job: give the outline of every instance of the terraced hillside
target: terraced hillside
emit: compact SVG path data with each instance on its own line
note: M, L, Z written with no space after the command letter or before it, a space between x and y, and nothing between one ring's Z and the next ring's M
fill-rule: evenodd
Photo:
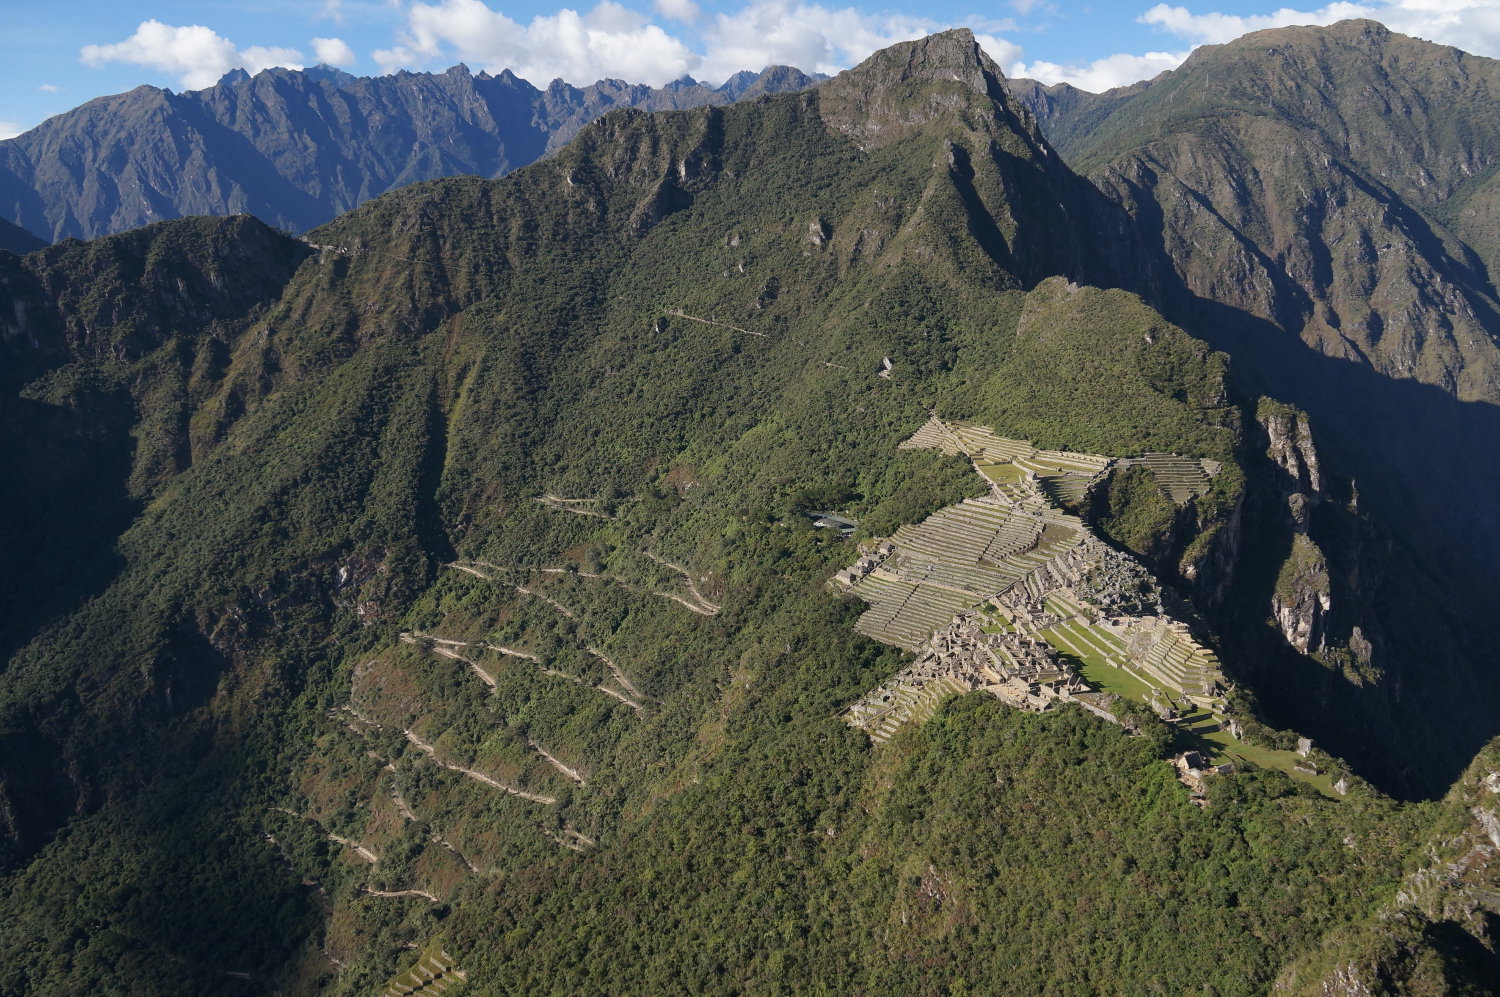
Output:
M699 630L713 614L690 578L679 596L667 578L681 569L653 555L634 557L631 577L562 567L508 568L483 560L448 564L447 609L433 616L431 630L402 632L394 644L365 658L353 671L346 700L329 714L305 791L267 825L273 835L290 814L360 859L352 865L366 903L441 904L471 881L488 878L520 834L538 848L585 852L599 845L600 829L576 824L565 814L588 808L591 795L617 793L621 751L640 753L638 738L673 683L633 656L637 630L599 616L601 601L622 603L646 631ZM426 993L458 982L433 970Z
M944 694L983 687L1015 706L1042 709L1087 689L1070 666L1022 667L1029 650L995 634L1012 633L1078 660L1090 656L1121 673L1119 685L1167 716L1207 709L1218 721L1226 712L1223 675L1214 653L1195 639L1186 624L1167 615L1155 580L1131 558L1105 545L1082 520L1060 508L1063 501L1080 501L1088 486L1117 466L1144 465L1156 475L1164 493L1184 503L1207 490L1212 462L1163 453L1125 459L1040 449L972 424L944 422L934 416L900 446L906 449L935 448L950 456L966 455L990 486L991 495L940 509L918 524L902 526L835 579L870 606L854 625L859 632L919 654L920 661L857 702L844 716L882 742L903 723L922 720ZM972 668L973 653L955 653L954 634L964 634L985 653Z

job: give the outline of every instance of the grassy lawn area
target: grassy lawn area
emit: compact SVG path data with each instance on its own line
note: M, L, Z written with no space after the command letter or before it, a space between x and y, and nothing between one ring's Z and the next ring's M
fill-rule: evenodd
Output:
M1209 722L1220 723L1224 719L1203 708L1193 708L1184 712L1184 719L1179 729L1188 743L1208 755L1214 764L1249 762L1263 768L1281 770L1294 779L1308 784L1330 798L1340 798L1332 786L1333 780L1328 774L1313 775L1295 770L1294 766L1301 760L1294 751L1269 749L1237 740L1223 729L1210 733L1195 733L1190 728ZM1061 656L1075 667L1082 678L1097 690L1149 705L1154 686L1126 670L1108 664L1100 653L1071 634L1052 627L1039 633ZM1162 688L1164 698L1176 702L1182 697Z
M1333 788L1333 778L1326 774L1314 775L1294 770L1299 758L1294 751L1269 749L1237 740L1225 730L1208 733L1193 733L1188 729L1211 719L1219 723L1222 719L1208 711L1199 708L1184 714L1183 734L1193 746L1207 754L1215 764L1250 762L1260 767L1283 771L1292 778L1312 786L1330 798L1340 798ZM1063 634L1054 629L1041 632L1041 636L1078 670L1080 676L1098 691L1110 693L1149 705L1153 686L1129 672L1106 663L1099 653L1086 645L1078 644L1078 652L1067 650L1076 644L1071 634ZM1171 699L1178 699L1167 690L1161 691Z
M1225 729L1212 734L1194 735L1201 742L1200 749L1210 753L1214 762L1228 761L1232 762L1247 761L1264 768L1281 770L1296 780L1309 784L1330 798L1339 799L1339 795L1333 788L1333 778L1327 774L1312 775L1307 773L1295 771L1294 766L1300 759L1294 751L1269 749L1234 739Z
M1049 595L1043 602L1044 609L1065 620L1075 615L1074 608L1065 601Z
M1131 673L1107 663L1101 654L1085 644L1076 643L1072 635L1059 633L1055 628L1041 632L1041 636L1078 670L1079 674L1092 686L1099 691L1111 693L1143 703L1149 703L1152 687ZM1068 649L1075 646L1079 649L1075 652Z
M976 465L980 473L996 484L1015 484L1024 479L1024 473L1014 463L980 463Z

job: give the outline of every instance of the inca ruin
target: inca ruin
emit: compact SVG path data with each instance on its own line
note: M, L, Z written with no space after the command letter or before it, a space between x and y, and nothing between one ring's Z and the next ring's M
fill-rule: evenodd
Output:
M1180 505L1205 492L1219 468L1215 462L1163 453L1124 458L1038 449L1025 442L1000 437L988 428L932 418L900 446L904 449L935 448L950 456L966 455L989 484L989 494L941 509L919 524L902 526L893 536L866 546L856 564L835 574L834 584L870 604L855 629L877 640L916 652L918 660L845 710L844 719L883 743L903 724L927 718L945 695L983 689L1016 708L1041 711L1070 700L1113 721L1111 706L1126 691L1165 718L1216 731L1226 723L1225 681L1214 653L1196 638L1187 622L1168 614L1158 582L1140 563L1100 540L1083 520L1065 510L1114 469L1138 464L1152 472L1164 495Z

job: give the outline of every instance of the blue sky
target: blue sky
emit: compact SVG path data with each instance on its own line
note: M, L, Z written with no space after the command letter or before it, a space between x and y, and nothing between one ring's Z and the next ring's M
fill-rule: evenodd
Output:
M359 75L442 69L462 60L476 71L509 68L541 87L556 76L580 85L608 76L657 85L687 73L714 84L736 71L780 63L832 74L885 45L951 26L969 25L1007 74L1069 82L1095 92L1173 69L1196 45L1222 42L1259 28L1370 16L1402 32L1500 58L1500 0L1367 0L1288 8L1253 1L1083 3L1041 0L929 0L882 5L796 0L603 0L570 6L533 0L241 0L230 2L66 0L48 4L8 0L0 14L0 137L7 137L97 96L148 84L180 91L209 86L229 69L334 64Z

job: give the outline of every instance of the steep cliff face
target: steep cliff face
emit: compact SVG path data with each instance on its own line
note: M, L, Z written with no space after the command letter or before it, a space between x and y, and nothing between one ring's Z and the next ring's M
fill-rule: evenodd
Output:
M1320 652L1327 648L1323 617L1333 608L1328 561L1308 530L1312 508L1322 501L1322 470L1306 417L1299 413L1280 410L1263 412L1258 419L1268 442L1266 455L1280 473L1285 504L1285 522L1293 532L1291 549L1279 569L1272 599L1272 613L1289 645L1301 653Z
M1500 421L1493 403L1500 395L1500 321L1489 227L1500 126L1485 108L1500 79L1500 63L1391 33L1377 23L1352 21L1325 28L1282 28L1199 50L1179 69L1127 90L1094 96L1018 84L1013 91L1039 114L1066 158L1128 212L1172 271L1162 296L1168 313L1232 356L1236 383L1247 394L1278 399L1303 413L1290 424L1268 419L1246 460L1254 464L1240 521L1244 536L1222 531L1182 566L1203 605L1254 607L1240 629L1276 684L1302 689L1278 706L1286 724L1313 730L1321 712L1369 708L1398 726L1427 724L1415 714L1448 712L1472 749L1493 734L1462 690L1469 684L1491 696L1496 679L1474 664L1497 589L1491 565L1500 554L1500 524L1491 498L1500 486ZM1305 445L1310 426L1318 438L1314 468ZM1378 752L1377 737L1344 732Z
M474 75L461 64L441 74L403 72L390 77L358 78L337 71L269 69L252 77L238 70L210 89L179 94L148 87L92 101L0 144L0 214L47 240L104 235L183 215L251 213L274 226L303 232L390 189L423 180L456 175L502 176L565 144L587 123L615 108L658 110L726 104L742 98L809 87L816 80L786 66L742 75L716 89L684 79L658 89L608 79L580 89L558 80L542 91L509 73Z
M1417 794L1437 793L1446 783L1422 775L1421 764L1440 764L1455 772L1487 738L1490 725L1483 703L1496 693L1496 678L1474 649L1475 629L1456 605L1451 582L1435 575L1398 541L1399 527L1368 509L1362 485L1331 465L1316 422L1299 409L1263 398L1250 408L1242 442L1246 483L1238 501L1185 553L1181 574L1195 601L1231 651L1227 657L1274 725L1308 733L1339 757L1364 759L1364 770L1393 791Z
M1293 538L1292 548L1278 574L1271 605L1272 612L1282 633L1290 646L1302 653L1321 652L1327 649L1324 628L1324 617L1333 607L1330 590L1329 567L1321 549L1304 533L1296 533Z

